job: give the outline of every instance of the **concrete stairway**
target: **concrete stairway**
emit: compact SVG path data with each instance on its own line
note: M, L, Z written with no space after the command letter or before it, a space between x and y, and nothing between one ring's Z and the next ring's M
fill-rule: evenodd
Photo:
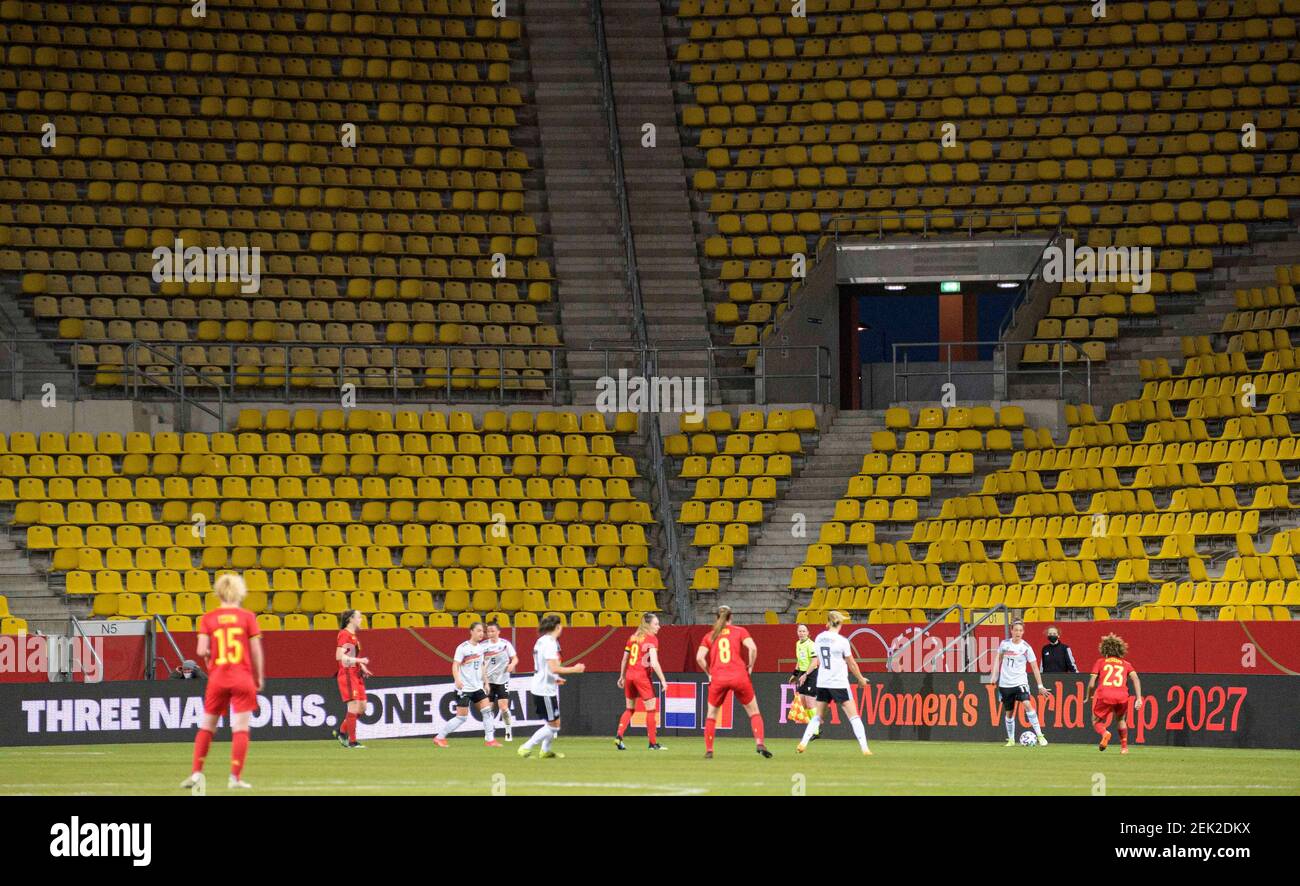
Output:
M529 70L540 138L540 160L544 182L545 215L549 223L557 279L563 340L566 344L570 402L588 406L596 400L596 380L606 372L606 362L603 353L577 354L573 351L603 344L628 346L633 342L631 301L625 290L625 264L606 118L603 108L600 69L590 4L587 0L526 0L522 14L530 60ZM610 366L612 372L635 365L630 355L624 355Z
M11 615L27 620L29 633L68 634L68 616L85 617L90 611L87 603L73 603L60 591L51 589L45 576L36 569L24 550L15 545L9 537L0 537L0 596L6 597Z
M793 569L804 562L808 545L816 542L822 524L832 517L836 501L846 494L849 478L860 470L863 455L870 450L870 433L884 428L883 411L840 411L821 433L816 450L812 452L784 495L766 517L759 533L746 548L737 550L737 565L720 584L718 602L730 605L741 622L761 622L764 611L770 609L784 614L790 609L791 595L788 589ZM798 514L802 516L805 531L797 537L794 533Z
M706 313L688 191L689 186L680 143L667 42L659 0L602 0L630 213L649 338L652 343L683 349L661 353L658 372L664 375L695 376L708 374L708 353L697 346L709 342ZM642 145L642 127L647 123L655 125L656 147Z
M15 349L17 355L10 355L8 344L0 346L0 397L17 399L42 396L46 382L53 383L59 396L70 396L73 382L70 373L70 364L59 356L51 345L48 336L43 338L21 301L19 275L13 274L0 279L0 329L6 337L11 336L20 340ZM23 370L17 379L13 372L15 358Z

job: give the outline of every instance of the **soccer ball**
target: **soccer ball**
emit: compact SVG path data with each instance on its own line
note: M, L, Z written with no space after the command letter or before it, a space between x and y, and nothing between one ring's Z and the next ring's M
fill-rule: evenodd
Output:
M1019 743L1025 747L1037 747L1037 738L1034 732L1023 732L1019 738Z

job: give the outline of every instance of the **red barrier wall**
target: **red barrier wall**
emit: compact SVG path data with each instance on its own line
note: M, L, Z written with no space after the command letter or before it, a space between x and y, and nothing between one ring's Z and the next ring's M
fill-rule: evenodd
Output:
M1130 644L1130 658L1141 672L1158 673L1297 674L1300 670L1300 622L1263 622L1114 621L1056 623L1082 671L1092 666L1100 638L1111 631L1121 634ZM362 631L362 643L376 676L449 676L451 653L467 633L462 629L429 629ZM268 678L325 676L334 672L334 634L326 631L270 632L264 635ZM616 672L630 628L566 628L561 641L565 659L581 660L591 672ZM887 647L897 648L919 631L920 625L850 625L845 628L866 671L882 672ZM791 670L795 633L794 625L757 625L748 627L759 649L757 672L779 672ZM660 632L660 661L665 672L694 672L694 653L710 626L667 626ZM140 679L145 670L144 638L104 638L104 680ZM902 652L896 670L956 670L955 657L934 661L937 651L958 632L956 624L942 624ZM42 669L12 665L17 652L28 661L43 638L26 638L23 645L8 637L0 639L0 682L41 682L47 678ZM998 626L978 629L979 670L986 670L1002 631ZM517 646L523 671L529 670L535 630L513 629L505 633ZM1038 649L1045 641L1046 623L1027 625L1026 637ZM184 655L193 657L196 634L174 635ZM169 644L160 639L160 650L169 663L176 657Z

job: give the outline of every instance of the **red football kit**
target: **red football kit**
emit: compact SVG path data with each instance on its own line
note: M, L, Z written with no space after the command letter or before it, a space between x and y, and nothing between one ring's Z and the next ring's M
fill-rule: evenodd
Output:
M1090 672L1098 677L1094 699L1093 709L1094 719L1104 719L1112 715L1118 718L1125 716L1130 698L1128 687L1129 675L1136 670L1129 661L1114 657L1104 657L1097 660Z
M654 697L653 689L649 676L647 659L649 650L658 648L657 638L651 634L647 634L636 640L635 633L624 649L628 657L624 677L625 698L647 700Z
M364 683L364 677L358 664L345 667L340 659L337 680L343 702L365 702L367 698ZM336 648L343 648L344 655L355 658L361 657L361 645L358 637L345 629L339 632L336 641Z
M712 638L712 631L701 639L701 646L708 650L708 672L710 678L708 704L719 708L729 692L734 692L742 705L748 705L754 698L754 692L745 657L743 643L751 635L742 627L728 625L720 632L715 643Z
M252 712L257 708L257 690L252 667L250 639L261 635L254 613L239 607L220 607L201 616L198 632L210 638L209 672L205 698L205 713L222 717L230 708L236 713Z

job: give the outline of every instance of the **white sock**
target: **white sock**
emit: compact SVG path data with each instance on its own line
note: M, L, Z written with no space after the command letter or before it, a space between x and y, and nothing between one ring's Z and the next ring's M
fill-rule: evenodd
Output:
M485 741L490 742L494 740L495 732L495 723L492 710L489 708L485 708L482 713L485 735Z
M1005 727L1008 739L1014 739L1015 735L1015 722L1013 716L1007 715L1004 719Z
M558 737L559 731L557 728L551 727L548 735L542 740L542 752L550 752L553 740Z
M547 738L552 730L549 725L543 724L524 744L524 748L531 748L535 746L545 738Z
M802 738L800 744L806 745L811 740L812 736L818 732L820 725L820 720L817 714L813 714L807 724Z
M863 752L868 751L868 745L865 733L865 728L860 716L858 717L853 717L850 722L853 732L858 741Z
M438 733L438 737L445 739L450 733L454 732L467 720L467 716L459 714L452 719L447 721Z
M1032 707L1027 707L1026 711L1026 715L1029 722L1034 731L1037 735L1041 736L1042 732L1036 710Z
M512 725L512 720L509 708L507 708L500 711L500 716L506 728L510 728Z

